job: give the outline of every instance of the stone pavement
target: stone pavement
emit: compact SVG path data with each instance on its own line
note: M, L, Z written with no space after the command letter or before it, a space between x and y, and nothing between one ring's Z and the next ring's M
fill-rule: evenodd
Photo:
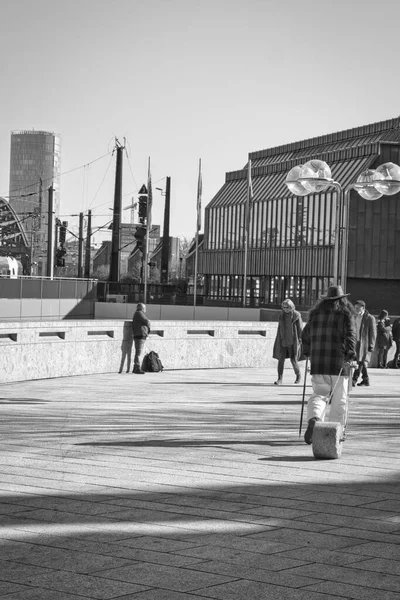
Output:
M341 460L316 461L298 434L302 386L295 386L292 369L285 370L285 385L278 388L272 384L277 374L273 369L165 371L161 374L109 374L34 381L0 385L0 600L184 600L207 599L236 600L339 600L400 600L400 492L399 481L400 371L371 370L371 388L358 387L352 392L348 434Z

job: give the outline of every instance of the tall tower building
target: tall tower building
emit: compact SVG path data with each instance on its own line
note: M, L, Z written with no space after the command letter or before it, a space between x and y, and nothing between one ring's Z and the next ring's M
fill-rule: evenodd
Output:
M52 132L29 130L23 131L12 131L11 136L10 169L9 202L17 214L24 228L31 247L32 274L45 275L47 266L48 210L49 188L53 186L53 211L57 217L59 213L60 196L61 140L59 135Z

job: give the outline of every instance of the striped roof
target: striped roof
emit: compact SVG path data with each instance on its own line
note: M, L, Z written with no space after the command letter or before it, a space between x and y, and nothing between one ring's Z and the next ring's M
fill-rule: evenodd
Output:
M381 142L400 142L400 117L393 119L380 122L313 138L277 147L250 153L249 157L252 161L252 166L259 166L276 162L284 162L290 160L304 159L309 160L313 154L322 154L328 151L333 152L374 144Z
M344 187L355 181L360 173L371 166L379 156L381 143L390 143L400 144L400 118L390 120L302 141L261 151L250 153L249 157L252 162L252 178L254 197L254 201L261 201L270 198L280 198L287 197L289 193L285 183L285 176L294 166L304 163L312 159L321 159L327 162L331 168L332 178ZM207 209L222 206L241 204L246 201L247 191L247 164L243 169L226 173L225 183L208 205Z

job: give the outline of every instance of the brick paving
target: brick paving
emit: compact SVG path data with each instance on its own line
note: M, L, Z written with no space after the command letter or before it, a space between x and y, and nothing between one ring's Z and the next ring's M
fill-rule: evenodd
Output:
M371 388L356 388L352 393L347 440L340 460L316 461L298 434L302 387L293 384L294 374L287 368L282 387L274 386L275 369L167 371L143 376L111 374L0 384L0 600L193 600L197 599L262 600L391 600L400 599L400 489L399 485L400 371L371 370Z

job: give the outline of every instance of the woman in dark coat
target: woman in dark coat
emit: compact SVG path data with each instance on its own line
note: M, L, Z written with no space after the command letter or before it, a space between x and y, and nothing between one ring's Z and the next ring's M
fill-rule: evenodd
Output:
M378 368L387 368L387 358L388 352L393 343L392 336L392 332L390 324L390 319L386 310L382 310L378 317L377 322L377 330L376 345L378 349Z
M282 303L282 312L279 317L278 328L273 350L273 358L278 359L278 379L273 383L276 385L282 385L285 358L290 358L296 376L295 383L298 384L301 380L300 369L298 363L301 352L301 334L303 326L302 319L300 313L296 311L294 303L289 299L285 299Z

